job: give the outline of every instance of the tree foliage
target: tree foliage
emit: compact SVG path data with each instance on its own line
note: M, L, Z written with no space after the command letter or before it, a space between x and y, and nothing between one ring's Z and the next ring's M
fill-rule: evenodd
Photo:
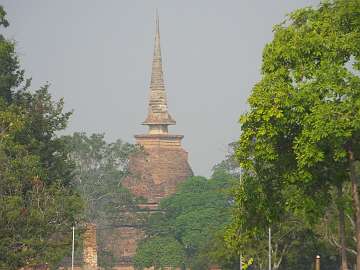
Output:
M141 248L139 249L135 258L135 263L137 267L143 269L152 266L156 269L163 269L167 267L171 267L176 268L176 267L184 265L185 263L184 259L186 255L182 245L178 241L172 237L166 236L155 236L150 241L146 241L142 243Z
M74 188L81 196L84 201L84 222L96 224L97 228L98 265L106 269L111 269L119 259L109 247L108 239L117 235L116 231L120 226L133 224L138 226L142 223L144 218L138 213L137 205L141 200L131 194L129 190L122 186L121 181L128 173L127 167L130 155L141 150L137 146L125 143L120 140L110 143L106 142L103 134L92 134L88 136L84 133L74 133L74 134L62 137L62 139L69 149L70 158L75 164L73 183Z
M163 199L160 203L159 212L150 216L146 232L147 238L140 244L135 257L135 265L141 269L152 266L161 269L168 266L187 267L194 269L207 269L210 265L215 264L224 266L224 269L232 269L237 257L232 254L230 250L226 250L223 239L224 227L230 222L230 211L231 201L228 190L232 183L235 179L228 175L216 173L217 178L207 179L203 177L192 177L180 185L177 192L175 194ZM163 254L159 249L161 241L166 242L173 247Z
M15 51L14 43L7 40L1 35L0 40L0 268L11 269L17 269L23 266L41 264L55 264L70 250L71 242L71 227L77 220L82 209L82 202L78 194L74 192L70 185L72 173L72 165L67 158L68 152L55 133L66 126L71 113L63 113L63 101L54 102L48 92L48 85L32 93L28 91L30 81L24 79L24 72L20 67L19 61ZM0 6L0 26L8 26L4 9Z
M125 188L121 186L121 181L127 174L127 167L129 159L129 155L139 150L136 146L117 140L112 143L107 143L104 138L104 134L93 134L88 136L84 133L75 133L72 135L63 137L64 142L69 149L70 154L70 158L75 164L75 171L74 184L76 189L81 195L85 202L85 217L87 222L91 222L105 224L110 224L120 222L122 217L121 212L130 211L136 207L137 199Z
M358 160L360 106L360 79L359 75L360 63L360 2L356 0L323 1L318 8L304 8L291 13L284 22L274 27L274 40L267 44L263 52L262 78L254 87L249 99L250 111L241 117L242 132L236 153L243 171L242 181L236 192L236 208L234 225L229 232L229 243L235 239L233 245L244 248L243 242L251 242L258 235L265 232L269 226L276 227L292 219L304 221L302 225L306 228L319 222L331 202L333 188L350 180L348 173L354 160L350 160L351 154Z

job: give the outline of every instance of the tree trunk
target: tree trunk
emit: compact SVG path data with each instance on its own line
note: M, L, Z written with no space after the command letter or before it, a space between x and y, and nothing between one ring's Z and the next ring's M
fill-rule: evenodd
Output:
M348 152L348 158L350 170L350 175L352 190L352 196L355 214L355 222L356 244L356 249L357 253L356 258L356 270L360 270L360 203L358 191L358 181L355 169L355 161L354 154L351 147L349 147Z
M338 185L338 206L337 204L339 215L339 229L340 249L341 265L340 270L349 270L348 266L346 250L346 242L345 223L345 219L343 202L343 195L342 184Z

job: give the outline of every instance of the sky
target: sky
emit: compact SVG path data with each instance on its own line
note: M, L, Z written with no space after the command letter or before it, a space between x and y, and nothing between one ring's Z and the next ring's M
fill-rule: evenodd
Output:
M28 77L32 77L32 89L36 89L48 82L52 85L49 90L55 99L65 98L65 110L73 110L74 114L65 133L79 132L104 133L109 142L119 139L131 143L135 142L133 135L146 133L148 128L140 124L146 118L154 41L156 8L159 12L164 75L168 98L169 111L178 124L169 128L171 133L184 135L183 146L189 153L189 161L196 175L209 176L214 165L224 159L228 149L228 144L238 139L241 131L238 119L248 109L247 100L255 83L260 80L261 59L264 46L273 39L272 26L283 21L288 13L298 8L318 5L319 0L161 0L64 0L60 1L38 0L1 0L11 24L5 32L5 36L16 41L18 54Z

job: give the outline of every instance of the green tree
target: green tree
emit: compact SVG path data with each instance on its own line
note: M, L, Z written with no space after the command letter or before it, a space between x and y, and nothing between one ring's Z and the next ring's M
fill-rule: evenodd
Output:
M228 190L235 180L231 176L218 173L214 173L218 178L207 179L203 177L191 177L179 186L176 193L162 200L160 204L159 212L150 216L146 233L147 238L140 244L135 257L135 265L140 268L155 266L154 262L162 267L169 266L175 266L184 268L201 269L207 269L213 264L222 265L226 269L233 269L234 264L238 264L238 257L225 247L223 239L223 234L226 226L230 220L231 199L229 195ZM174 248L170 249L174 252L159 253L158 248L160 241L168 241ZM225 177L219 177L220 174Z
M16 54L15 49L15 43L8 40L0 33L0 95L7 102L11 101L14 90L19 87L24 80L24 71L20 67L19 60ZM9 23L6 18L6 13L2 6L0 6L0 27L8 27Z
M267 182L268 178L261 177L261 180L243 173L241 181L234 190L235 204L233 208L233 221L225 235L226 243L233 249L243 256L245 260L253 259L252 269L263 270L268 268L268 228L271 227L272 241L272 269L286 269L307 270L312 263L315 255L319 253L322 255L322 268L327 269L338 269L336 265L337 263L336 253L332 247L327 242L322 240L317 232L313 227L290 211L286 211L281 204L285 202L284 200L279 202L275 199L274 203L279 203L279 206L273 206L271 183ZM270 223L267 218L274 216L270 213L277 210L268 210L272 207L279 207L279 211L281 215L278 220L274 220Z
M343 194L339 197L339 190L334 189L331 193L333 199L331 203L327 208L325 214L321 219L320 224L315 227L315 230L323 240L327 241L331 245L336 248L339 249L345 248L346 255L351 266L354 261L354 255L356 255L356 242L354 238L354 224L353 211L351 201L351 193L350 191L351 187L348 182L344 187ZM342 225L339 218L339 204L341 204L343 210ZM347 229L343 234L344 239L342 239L340 230L347 228ZM346 246L341 243L342 240L346 242ZM345 228L340 228L342 226Z
M357 266L360 270L360 212L355 162L358 157L359 111L359 98L360 80L359 76L360 4L359 0L336 0L322 2L319 7L300 9L290 14L285 22L274 27L274 40L265 47L263 54L262 79L255 86L249 99L250 111L241 117L242 131L237 154L245 174L238 195L238 215L243 217L242 210L246 213L258 213L257 219L263 224L263 229L268 226L274 226L284 220L289 213L296 218L305 219L308 224L316 224L324 214L330 203L332 187L338 187L341 191L345 181L352 180L354 209L356 218L357 254ZM236 218L234 223L238 225L231 234L250 229L240 218ZM251 198L241 192L241 188L254 190L259 198ZM346 260L343 255L343 269L347 269ZM251 220L251 214L246 214L247 219ZM342 204L338 204L340 214Z
M121 184L122 179L126 176L128 172L127 167L130 155L136 151L140 151L137 146L125 143L120 140L110 143L106 142L104 138L104 134L92 134L88 136L84 133L74 133L73 135L62 137L63 143L67 145L70 154L70 158L75 164L73 183L75 189L81 196L84 201L84 222L96 224L97 228L98 262L100 266L110 270L115 263L117 258L108 248L108 244L106 241L112 234L116 233L116 228L124 224L133 224L138 225L143 222L143 217L137 212L137 204L142 200L132 195L128 189L124 188Z
M74 184L76 189L81 195L85 202L85 217L87 222L106 224L115 224L119 222L124 222L125 216L119 213L135 210L138 199L132 195L129 191L121 185L121 180L128 174L127 167L130 155L136 151L139 151L136 146L118 140L112 143L107 143L104 138L104 134L93 134L88 136L84 133L74 133L73 135L62 137L63 141L68 147L70 154L70 158L75 164L75 171Z
M165 269L168 267L174 267L174 268L185 265L185 252L182 245L175 239L171 237L167 236L155 236L149 241L145 241L141 243L141 247L138 251L136 256L134 262L137 268L142 269L150 267L154 267L154 269Z
M33 93L28 92L29 80L24 80L24 71L20 69L19 61L16 55L14 43L7 40L1 35L0 40L0 268L12 269L39 264L45 264L54 265L66 255L70 249L71 243L71 226L77 221L82 210L82 201L76 192L69 186L73 167L67 158L68 152L55 133L65 128L70 114L63 112L63 102L53 102L46 86ZM8 26L4 9L0 6L0 26Z
M22 266L45 263L56 264L68 251L71 244L71 227L76 221L76 217L81 213L82 202L79 196L66 184L68 180L61 178L50 179L49 175L53 175L52 166L47 166L41 162L41 157L35 150L31 151L28 145L21 142L18 138L26 129L31 117L25 109L16 105L8 105L2 101L0 108L0 128L1 132L0 139L0 206L0 266L9 269L17 269ZM56 148L56 152L62 149Z

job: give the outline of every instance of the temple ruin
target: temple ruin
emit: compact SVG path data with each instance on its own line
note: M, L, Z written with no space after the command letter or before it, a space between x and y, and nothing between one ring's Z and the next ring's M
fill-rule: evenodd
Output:
M159 18L157 14L156 22L155 42L152 69L148 110L148 114L145 120L142 124L148 126L147 134L135 135L136 143L141 146L143 150L131 156L129 162L129 176L122 180L122 185L128 188L135 196L142 197L147 201L139 207L145 210L156 210L161 199L174 193L178 184L194 174L188 162L188 153L182 148L181 143L183 135L170 134L168 130L168 125L174 125L177 123L170 114L168 110L166 90L165 89L160 42ZM136 252L137 243L144 235L141 229L137 227L126 226L128 227L118 228L111 238L111 247L112 251L118 258L118 265L113 269L122 270L132 270L132 258Z

